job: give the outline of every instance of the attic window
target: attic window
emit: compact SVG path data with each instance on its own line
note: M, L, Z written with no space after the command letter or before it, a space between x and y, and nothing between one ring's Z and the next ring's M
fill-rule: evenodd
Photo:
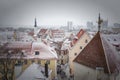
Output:
M80 46L80 49L82 49L82 46Z
M85 42L86 43L89 41L86 39Z
M75 57L77 54L78 53L74 53Z
M39 51L35 51L35 55L39 55Z
M111 41L109 39L106 40Z
M117 47L119 47L119 45L114 45Z
M115 38L114 41L117 41Z

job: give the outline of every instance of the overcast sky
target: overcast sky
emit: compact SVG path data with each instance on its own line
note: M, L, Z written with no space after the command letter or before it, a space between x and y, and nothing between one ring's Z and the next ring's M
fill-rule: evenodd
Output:
M85 25L87 21L92 21L95 23L96 23L98 16L99 11L101 13L101 17L105 20L108 20L110 24L111 24L115 22L120 23L120 0L0 0L0 24L9 25L7 24L14 25L33 25L34 23L34 19L36 16L38 24L39 25L66 25L67 21L74 21L72 22L76 25Z

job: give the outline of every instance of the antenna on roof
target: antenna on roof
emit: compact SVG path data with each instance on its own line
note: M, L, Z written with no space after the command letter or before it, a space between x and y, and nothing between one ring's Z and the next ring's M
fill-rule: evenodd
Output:
M97 21L98 25L98 31L100 31L101 25L101 24L103 21L100 16L100 14L99 12L98 23Z

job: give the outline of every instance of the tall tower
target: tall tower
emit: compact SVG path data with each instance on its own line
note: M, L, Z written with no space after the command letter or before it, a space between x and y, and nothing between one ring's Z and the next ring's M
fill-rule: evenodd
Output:
M73 26L73 22L72 21L68 21L67 23L68 31L72 30Z
M37 27L37 22L35 17L34 26L35 27Z
M37 25L37 21L35 17L34 22L34 34L36 37L38 29Z
M101 24L103 21L100 16L100 14L99 12L98 23L97 21L98 25L98 31L100 31L101 25Z

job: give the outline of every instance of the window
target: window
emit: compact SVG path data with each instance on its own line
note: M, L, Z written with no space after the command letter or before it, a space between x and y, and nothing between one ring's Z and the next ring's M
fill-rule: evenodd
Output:
M12 69L8 69L8 73L12 73L13 72Z
M115 38L114 41L117 41Z
M24 64L27 64L27 60L24 60Z
M34 63L35 62L33 58L31 62Z
M74 53L75 57L77 54L78 53Z
M37 37L40 38L40 35L38 33Z
M102 74L101 76L102 72L104 72L104 68L102 67L96 67L96 76L97 80L101 80L102 78Z
M22 61L20 60L19 59L15 65L17 66L21 66L22 65Z
M39 55L39 51L35 51L35 55Z
M82 46L80 46L80 49L82 49Z
M4 62L0 61L0 65L1 64Z
M9 75L9 80L13 80L14 79L10 76Z
M49 64L50 64L50 60L47 60L46 63Z
M106 40L111 41L109 39Z
M114 45L117 47L119 47L119 45Z
M86 38L85 43L88 43L88 40Z
M41 64L41 60L38 60L38 64Z

